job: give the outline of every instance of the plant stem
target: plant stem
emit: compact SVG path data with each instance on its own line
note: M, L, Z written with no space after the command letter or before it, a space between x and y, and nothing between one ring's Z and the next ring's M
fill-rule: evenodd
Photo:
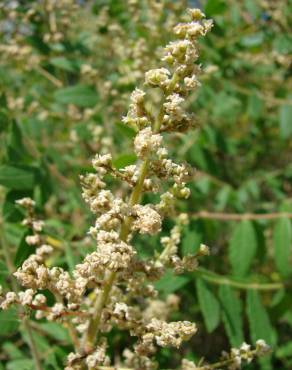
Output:
M225 360L224 360L217 362L213 364L208 365L207 369L218 369L224 366L230 365L234 363L234 359L227 359ZM250 351L250 353L252 357L256 355L257 353L257 351L255 350ZM201 370L205 369L205 367L201 368L199 366L198 370L203 369Z
M98 296L95 302L94 311L92 318L90 320L88 328L83 344L83 350L86 352L90 352L94 344L101 318L103 308L106 306L111 289L115 279L117 273L111 270L106 277L102 292Z
M260 290L267 291L283 289L285 285L281 282L275 283L263 283L247 282L243 282L237 281L209 271L201 268L197 268L193 273L197 276L211 283L218 285L226 285L234 287L239 289L252 290Z
M68 320L64 323L65 325L63 326L67 326L68 332L75 350L79 350L78 349L80 345L79 340L76 329L75 328L70 320L70 318L68 318ZM56 290L51 292L54 294L56 301L62 304L64 304L64 300L62 296Z
M40 358L36 345L35 341L33 337L32 330L29 320L27 317L24 317L23 320L23 324L24 328L28 335L28 343L32 354L33 360L34 358L35 368L37 370L42 370L42 367Z
M191 215L194 218L211 219L225 221L230 221L255 220L259 220L263 219L268 220L277 219L285 217L291 219L292 219L292 213L283 212L277 213L268 213L258 214L246 213L240 214L232 213L214 212L204 211L200 211Z
M85 333L82 342L82 346L81 350L88 352L92 351L98 331L98 327L100 323L102 312L108 301L109 295L116 278L117 272L110 271L105 278L103 290L99 294L95 302L93 316L89 322L88 329ZM139 202L143 191L143 186L145 178L146 178L150 162L150 159L145 159L142 163L138 180L131 194L129 201L129 205L132 207ZM131 230L132 220L132 216L127 216L122 224L120 232L120 239L126 243ZM153 126L153 130L154 134L158 133L163 121L164 109L163 104L165 100L165 96L163 96L160 109ZM177 83L178 77L176 73L174 73L167 95L171 93Z
M96 336L97 335L103 309L107 304L110 292L116 278L117 272L113 271L110 271L105 278L103 290L99 294L95 302L93 315L89 323L88 329L84 336L82 346L82 350L86 352L90 352L93 348ZM130 197L129 204L131 206L133 206L139 202L141 195L143 187L144 181L146 177L149 163L147 159L141 165L139 178L137 183L134 188ZM121 240L126 242L131 229L132 220L130 216L128 216L122 225L120 235Z

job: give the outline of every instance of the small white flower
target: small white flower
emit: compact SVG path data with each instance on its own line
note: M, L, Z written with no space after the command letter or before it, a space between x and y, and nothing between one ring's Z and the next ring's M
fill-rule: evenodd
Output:
M134 141L135 151L139 158L143 159L149 155L155 153L156 153L160 146L162 141L162 136L158 134L153 134L151 129L152 128L148 127L138 133Z
M145 83L151 86L156 87L160 86L161 87L166 87L170 81L169 76L170 76L170 72L168 69L164 68L160 68L156 69L153 69L146 72L145 77Z

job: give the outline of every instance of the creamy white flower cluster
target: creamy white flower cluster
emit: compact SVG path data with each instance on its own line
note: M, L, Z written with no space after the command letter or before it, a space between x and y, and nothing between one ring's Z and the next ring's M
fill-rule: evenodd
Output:
M74 279L70 276L69 272L59 267L47 268L46 261L52 254L54 250L52 246L47 244L43 244L43 238L41 234L44 222L35 219L34 214L34 210L35 202L29 198L23 198L15 202L27 210L27 216L24 220L24 224L32 228L34 235L30 235L26 237L26 241L30 248L34 247L35 249L17 270L14 275L22 286L26 287L27 289L18 293L8 292L5 297L2 297L0 305L2 309L7 309L10 305L15 303L32 308L36 310L36 318L39 319L45 317L49 320L54 320L71 311L79 307L84 290L84 285L82 280L78 279ZM57 302L52 306L48 308L46 296L42 294L37 294L38 290L44 290L47 289L54 295L67 302L66 307L62 302Z
M111 232L100 230L97 234L97 250L92 253L87 255L82 263L77 265L73 273L75 278L92 280L96 281L96 279L100 278L106 269L115 271L128 268L133 257L136 253L130 245L120 239L118 233L112 230Z
M131 101L129 108L129 110L127 116L123 117L122 122L134 128L142 129L143 128L149 125L150 123L145 107L145 92L137 88L132 92L130 99Z
M81 177L84 201L88 204L96 220L88 232L96 244L95 249L89 253L76 265L71 274L60 267L48 267L47 260L54 250L46 243L42 233L43 223L34 218L34 202L26 197L17 203L27 209L28 216L23 223L33 229L33 235L27 236L26 241L34 250L15 273L17 280L27 289L20 293L9 292L0 299L1 308L6 309L13 304L19 304L36 310L36 319L45 318L59 321L68 327L76 350L68 355L66 370L92 369L110 365L110 360L106 354L107 342L100 334L110 332L113 327L129 331L130 335L137 338L132 350L125 351L126 364L140 370L156 369L157 365L152 357L159 347L179 347L197 332L196 325L188 321L168 322L170 313L179 306L179 299L172 294L163 301L159 299L153 282L159 280L168 267L176 273L195 270L198 257L208 254L209 248L202 244L196 254L181 257L179 250L182 228L187 222L187 215L181 215L169 235L161 238L162 253L157 251L153 256L142 259L132 244L135 234L157 235L162 229L164 217L174 211L175 198L187 198L191 192L186 185L193 173L186 163L177 164L167 157L168 153L162 143L164 133L184 131L194 126L194 117L185 110L186 98L190 90L199 86L197 75L200 68L195 63L198 58L197 37L206 35L213 23L205 19L201 11L192 9L190 22L178 25L173 29L179 39L166 46L162 60L169 66L150 70L145 75L145 91L136 88L132 93L129 110L123 122L135 129L134 150L138 158L136 164L120 169L114 167L111 154L99 154L91 161L95 172ZM245 344L225 355L231 370L237 369L242 360L249 361L256 355L266 352L265 344L259 340L255 351ZM109 176L127 183L132 192L128 198L121 195L123 188L116 192L107 188L107 180ZM141 202L142 194L147 191L162 193L156 205ZM56 299L49 307L44 295L38 293L39 290L49 290ZM183 364L183 369L196 369L195 365L185 360ZM91 68L83 65L83 73L90 74ZM156 103L159 95L161 103Z
M236 370L241 369L244 363L250 364L256 357L260 357L269 353L271 349L264 340L261 339L256 341L255 349L248 344L244 342L239 348L232 348L230 353L223 352L221 360L216 364L216 368L226 368L229 370ZM184 370L209 370L213 368L215 364L211 365L206 364L206 365L201 364L197 366L194 362L184 359L182 360L181 369Z
M10 294L0 303L5 307L13 303L29 304L36 307L38 318L46 317L50 320L58 319L67 320L68 315L78 311L79 315L70 320L78 332L86 336L92 324L92 319L88 318L93 312L93 303L87 296L88 292L93 292L98 303L99 297L104 295L109 276L115 276L116 280L112 282L110 299L104 301L99 320L101 331L110 331L113 325L122 329L127 328L138 340L134 351L140 362L148 365L154 362L146 358L156 351L157 346L170 346L179 347L184 340L188 340L196 331L196 325L189 322L166 322L171 300L165 304L156 299L152 305L150 301L158 295L151 282L160 278L166 267L174 267L180 260L177 254L180 238L179 229L174 229L168 239L165 237L162 242L165 252L161 259L155 257L144 261L139 259L135 250L130 243L134 232L142 234L155 235L161 231L163 218L173 206L174 199L179 196L187 199L189 192L186 183L190 177L191 172L187 164L177 164L167 157L168 153L162 144L162 132L171 131L180 131L191 126L191 116L184 111L185 97L189 89L198 85L194 73L198 68L194 63L198 56L194 32L188 30L182 39L165 47L165 60L171 68L163 68L149 70L145 75L145 84L150 90L157 87L163 95L158 114L148 112L148 93L140 89L134 89L128 113L122 120L138 132L134 140L134 149L138 159L137 164L118 170L114 168L110 154L97 155L92 162L95 172L81 177L84 199L96 217L94 226L90 228L89 233L96 241L96 249L85 257L81 263L77 264L71 275L59 267L47 268L46 259L53 249L43 244L41 234L42 224L32 217L33 201L23 200L19 203L28 209L29 216L26 224L32 227L35 233L27 238L27 242L36 248L15 274L21 284L29 289L18 296ZM85 356L80 351L69 355L68 366L72 368L85 363L90 368L106 363L104 350L100 346ZM109 175L126 181L134 191L129 201L117 196L110 190L106 188L106 178ZM157 204L139 204L141 194L145 191L158 191L160 183L170 180L173 184L170 189L161 195L161 201ZM38 289L48 289L56 296L56 302L50 307L46 306L46 298L35 295ZM164 307L166 313L154 316L155 308L159 311ZM132 304L139 294L143 304ZM205 21L196 21L207 31ZM172 307L178 306L177 300L173 300ZM86 73L88 68L84 67L82 72Z
M188 340L196 333L197 329L195 324L188 321L170 322L168 323L164 321L153 318L150 322L145 328L146 332L142 335L141 340L136 347L136 351L140 354L145 355L149 355L150 353L155 351L154 343L162 347L166 347L170 346L178 348L182 342Z

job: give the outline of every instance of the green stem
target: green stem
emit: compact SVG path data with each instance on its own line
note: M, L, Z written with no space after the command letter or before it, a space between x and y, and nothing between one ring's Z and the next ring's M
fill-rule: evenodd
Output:
M226 359L210 365L208 365L208 369L218 369L224 366L230 365L234 363L234 359ZM254 357L257 353L257 351L255 350L251 350L249 354L250 354L251 358L255 358ZM205 367L201 368L199 366L198 370L202 370L206 368Z
M98 333L98 329L101 319L102 312L108 301L109 295L116 278L117 272L111 271L105 277L104 286L102 292L100 292L95 302L93 315L89 322L88 330L85 332L82 343L82 350L86 352L91 352L94 346L96 337ZM132 192L129 200L129 204L131 207L138 203L139 203L143 190L144 179L146 178L150 162L149 159L145 159L142 163L138 180ZM121 227L120 236L121 240L127 242L132 223L132 217L128 216L125 219ZM165 98L162 99L160 110L153 126L153 132L158 134L163 121L164 109L163 105ZM169 88L167 92L167 95L171 93L177 82L178 76L174 74Z
M240 289L251 290L261 290L266 291L283 289L285 285L281 282L277 283L264 283L246 282L242 282L231 279L218 274L213 273L205 269L197 268L194 272L195 275L211 283L218 285L226 285Z
M86 335L84 339L83 348L85 352L90 352L93 348L94 344L101 318L103 308L106 306L111 289L115 279L117 272L111 271L105 279L104 286L102 292L98 296L95 302L94 311L92 318L90 320L88 328Z
M36 345L32 332L31 326L28 318L24 316L23 320L23 324L24 328L28 335L28 343L32 354L33 360L34 358L35 368L37 370L42 370L42 367L40 358Z
M67 327L68 331L70 337L75 350L77 351L80 345L78 335L76 330L69 318L68 317L68 321L64 322L64 326ZM64 304L64 300L62 296L62 295L59 294L57 290L52 290L53 295L54 294L56 301L62 304Z
M102 292L98 296L95 302L94 309L94 313L89 323L88 329L84 336L83 341L82 349L86 352L90 352L94 346L96 335L97 335L103 309L107 304L110 292L116 278L117 272L112 271L107 274L105 279L104 286ZM142 164L138 181L133 190L129 202L130 206L133 206L139 202L142 193L144 181L146 177L148 169L149 161L146 159ZM129 234L132 222L132 218L128 216L125 220L121 228L120 236L121 240L126 242Z

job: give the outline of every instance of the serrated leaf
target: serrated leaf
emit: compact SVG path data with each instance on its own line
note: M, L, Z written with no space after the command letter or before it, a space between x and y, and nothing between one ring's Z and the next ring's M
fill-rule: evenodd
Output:
M258 292L250 289L247 293L247 314L249 322L250 334L253 343L255 343L258 339L262 339L266 341L266 343L272 346L276 344L276 337L274 329L272 326L270 319L266 310L263 304L262 304L260 296Z
M199 304L201 310L207 330L209 333L216 329L220 321L220 305L216 297L210 289L209 289L207 284L201 279L197 279L196 282L197 293Z
M274 253L275 263L278 270L282 276L286 277L292 272L290 257L291 259L292 239L292 232L291 221L287 218L282 218L277 221L274 230L273 238L274 246Z
M252 261L256 254L257 250L257 237L256 232L253 225L251 221L247 220L242 220L236 227L231 238L229 246L229 260L231 264L232 268L234 274L238 276L243 276L247 274L250 268Z
M221 285L219 291L219 295L222 311L222 317L225 329L231 344L234 347L238 347L244 340L243 328L242 307L240 299L236 295L234 291L230 287L226 285Z
M55 100L60 103L65 104L74 104L81 107L91 107L95 106L98 101L98 96L97 92L90 87L85 85L75 85L77 86L68 87L57 90L54 95Z

